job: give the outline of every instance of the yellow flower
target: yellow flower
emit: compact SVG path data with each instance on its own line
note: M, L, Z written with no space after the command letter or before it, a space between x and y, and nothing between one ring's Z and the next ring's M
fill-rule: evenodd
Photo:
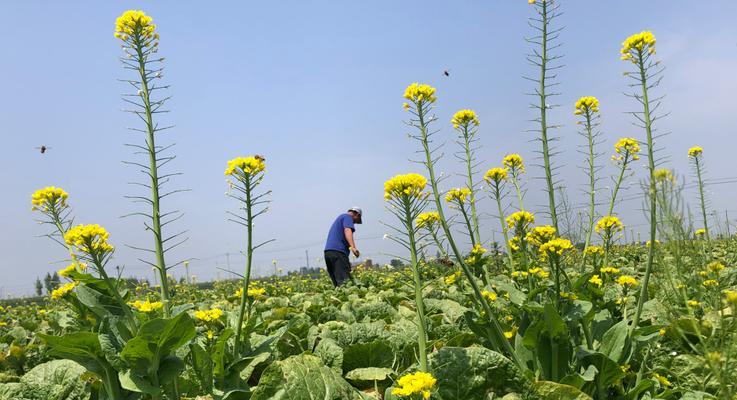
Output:
M583 252L585 256L604 256L604 250L602 247L596 246L589 246L584 249L584 252Z
M645 246L649 248L651 244L651 242L652 241L648 240L645 245ZM660 241L656 239L655 241L655 245L657 246L660 245Z
M704 228L699 228L701 229L697 229L694 233L696 237L705 235L706 231Z
M483 260L483 255L488 251L479 244L475 244L468 256L465 260L466 263L474 265L479 262Z
M511 273L511 277L514 278L519 278L517 277L526 278L529 274L529 272L525 271L514 271Z
M700 304L700 302L695 300L689 300L685 303L687 303L687 306L692 307L698 307Z
M621 271L619 269L614 267L608 266L604 267L603 266L600 270L601 273L612 274L617 274Z
M63 297L69 293L76 287L78 283L76 282L72 282L65 284L56 289L52 291L51 296L52 299L59 299Z
M214 337L214 332L212 330L208 330L206 333L206 337L210 340L212 340Z
M527 233L526 237L526 241L531 244L539 247L555 238L556 232L557 232L555 228L549 225L534 227L531 231Z
M478 126L479 124L476 114L473 110L464 109L459 111L455 113L451 121L451 122L456 129L462 126L462 127L466 128L470 125Z
M595 227L595 232L599 233L603 230L606 234L610 234L622 231L624 228L620 220L615 216L605 216L600 219L597 223Z
M418 198L423 196L423 190L427 184L426 178L419 174L413 173L400 175L395 176L384 183L385 199L387 200L404 198L405 197L413 197Z
M78 225L72 228L64 234L64 239L67 244L75 247L84 252L89 254L101 252L104 253L108 253L113 251L113 246L108 243L107 242L109 235L107 231L104 228L97 224L90 224L86 225Z
M153 23L153 19L142 11L138 10L129 10L124 12L121 16L116 19L114 36L126 42L130 37L142 39L143 40L158 39L158 35L155 31L156 27Z
M484 178L487 182L491 183L493 182L498 184L500 182L506 180L508 176L507 169L503 168L496 167L490 169L485 173Z
M548 277L549 276L549 272L548 272L543 269L539 267L535 267L528 270L529 275L534 275L542 279L544 279Z
M702 155L703 151L702 147L698 146L693 146L695 147L691 147L688 151L688 156L692 158L696 158L701 155Z
M505 338L509 340L515 337L516 334L518 329L519 328L515 327L511 329L513 330L507 331L505 331L504 334Z
M484 298L491 302L496 301L498 296L497 295L495 292L491 291L483 290L481 293Z
M586 96L578 99L575 104L575 110L574 114L578 115L583 114L589 115L599 112L599 102L597 98L592 96Z
M446 193L445 199L447 202L451 202L455 201L459 203L465 203L468 198L471 194L471 190L467 188L453 188Z
M420 104L428 102L432 103L436 101L435 93L436 89L427 84L411 83L406 89L403 97L408 100L412 101L416 104Z
M247 294L248 297L253 298L260 298L264 296L266 292L267 291L263 288L249 288Z
M515 236L511 238L508 243L509 249L513 251L519 251L520 247L520 238L517 236Z
M561 298L568 299L572 301L578 299L577 295L574 293L560 291L559 294Z
M432 229L440 220L440 214L436 211L432 211L428 212L420 213L416 219L415 223L418 228L423 228Z
M675 182L675 177L672 172L668 169L656 169L654 172L654 177L656 181L661 183L666 181Z
M637 140L633 138L621 138L615 145L615 150L616 154L612 158L614 161L621 162L626 159L639 160L639 153L641 149Z
M713 279L709 279L702 282L702 285L706 287L714 286L718 286L718 281L717 281Z
M223 314L223 310L216 308L208 310L201 310L195 311L195 318L202 321L206 322L210 322L217 321Z
M73 272L77 271L77 265L79 266L79 270L83 271L87 269L87 264L81 263L77 264L73 263L58 271L59 276L68 278Z
M545 257L552 255L560 256L565 252L573 247L572 243L568 239L560 238L555 238L541 245L539 249L540 253Z
M535 222L535 218L533 214L529 212L525 211L518 211L506 217L506 221L509 228L512 229L516 227L526 228L529 224L533 224Z
M634 277L627 275L623 275L619 277L618 277L616 281L620 286L625 286L623 287L629 286L633 287L638 285L639 283Z
M737 303L737 291L733 290L724 290L723 292L725 296L725 301L731 303Z
M509 154L504 157L502 163L505 167L514 171L523 172L525 171L523 160L520 155L515 153L516 154Z
M593 275L589 280L588 282L600 287L602 286L603 282L599 276L600 275Z
M640 61L645 55L645 53L651 54L655 53L655 49L656 39L652 32L648 31L642 31L642 32L632 35L625 40L622 44L621 53L621 60L629 60L635 63Z
M260 156L251 156L247 157L237 157L227 162L227 167L225 171L225 175L240 175L253 176L265 170L265 165L264 158Z
M66 201L69 194L60 188L50 186L38 190L33 193L31 201L33 210L50 211L48 210L62 208L66 206Z
M163 307L163 303L159 301L152 302L148 299L144 302L139 300L129 303L131 306L141 312L149 313L160 309Z
M460 277L461 273L462 272L458 271L446 277L445 276L444 281L446 285L450 285L454 284L459 277Z
M653 373L653 376L661 385L666 386L670 386L672 385L670 381L665 377L660 375L657 373Z
M424 372L417 372L403 376L397 381L398 387L392 389L392 395L405 396L422 395L424 399L429 399L431 392L437 381L430 373Z

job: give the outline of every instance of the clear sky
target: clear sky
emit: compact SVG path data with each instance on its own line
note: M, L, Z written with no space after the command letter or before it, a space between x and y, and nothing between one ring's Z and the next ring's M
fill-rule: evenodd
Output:
M140 143L144 139L125 130L140 123L124 112L120 94L128 89L116 79L130 77L117 60L122 51L112 34L115 17L128 8L141 8L153 17L161 35L160 54L167 58L164 82L171 84L171 112L160 122L176 124L161 140L177 143L172 169L183 173L176 184L192 190L164 203L164 211L179 208L187 213L176 228L189 230L190 240L168 257L172 261L193 256L191 271L200 280L226 276L215 267L242 269L243 228L226 221L226 212L238 206L225 195L224 162L237 155L264 154L269 168L262 188L273 191L271 211L256 224L257 240L277 239L256 253L257 273L269 273L273 258L286 270L304 266L306 249L312 266L318 263L327 229L337 214L356 204L365 210L365 223L357 229L357 244L366 256L385 263L396 248L380 238L387 230L379 221L394 223L382 200L382 182L396 173L425 172L407 160L418 147L408 138L401 96L406 85L417 80L437 86L438 137L447 143L440 169L448 176L462 171L450 155L456 149L449 117L460 108L472 108L479 114L482 170L497 165L504 154L517 151L532 163L537 145L531 142L534 112L528 108L532 84L522 78L535 72L525 61L531 7L523 0L469 1L383 1L367 2L287 1L250 2L6 1L0 31L5 56L0 66L3 94L0 98L0 130L5 151L0 161L3 191L0 201L0 277L0 296L32 292L34 278L64 266L64 250L45 238L30 209L30 194L39 187L56 184L69 192L77 223L99 223L111 231L110 241L118 247L114 263L125 267L126 274L153 277L149 267L136 259L145 255L126 247L148 245L151 240L140 219L118 217L137 209L124 195L136 193L126 182L142 179L140 173L120 162L133 158L125 142ZM625 112L636 109L622 73L629 66L618 58L623 38L647 28L657 36L658 56L667 68L658 94L667 94L662 108L672 114L657 126L670 135L659 141L667 164L692 180L685 153L691 145L702 145L710 179L734 177L736 65L737 61L736 1L633 1L599 2L572 0L562 2L564 68L559 73L561 95L551 116L563 153L555 159L572 203L584 202L582 162L572 105L579 96L596 95L601 102L605 175L614 173L607 159L618 136L644 136ZM723 224L726 209L737 219L737 183L710 186L711 207L719 212ZM640 230L644 221L638 200L623 203L620 209L625 224ZM543 181L528 180L528 203L543 211ZM485 214L482 236L489 241L498 226ZM644 176L641 162L628 194L637 194L636 182ZM528 179L542 176L540 168L528 167ZM491 214L492 201L483 198L480 209ZM35 147L43 145L52 148L42 156ZM455 176L445 186L461 183Z

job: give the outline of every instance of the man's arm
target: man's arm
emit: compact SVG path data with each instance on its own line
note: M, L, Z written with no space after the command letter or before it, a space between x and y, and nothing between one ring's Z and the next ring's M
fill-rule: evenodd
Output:
M353 230L350 228L344 228L344 233L346 240L348 243L350 247L350 249L353 253L355 257L359 257L360 256L360 252L359 251L356 247L353 236Z

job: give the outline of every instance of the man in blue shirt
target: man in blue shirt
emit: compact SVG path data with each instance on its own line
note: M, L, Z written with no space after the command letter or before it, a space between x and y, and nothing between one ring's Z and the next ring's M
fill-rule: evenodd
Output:
M352 207L347 212L340 215L336 218L329 230L325 247L325 259L327 270L335 287L341 285L351 278L350 272L351 268L349 258L349 252L353 253L355 257L359 257L360 253L355 244L353 234L355 230L354 224L362 224L362 210L358 207Z

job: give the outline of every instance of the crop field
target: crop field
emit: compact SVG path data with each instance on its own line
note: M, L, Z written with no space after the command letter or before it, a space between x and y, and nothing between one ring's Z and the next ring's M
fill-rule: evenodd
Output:
M374 195L385 198L387 239L402 252L391 265L356 265L348 282L335 288L327 272L256 277L253 259L269 241L257 242L256 233L274 195L269 189L269 162L253 142L253 154L236 154L221 163L232 211L227 216L241 230L245 263L234 279L199 283L174 279L171 270L188 266L189 260L174 263L168 252L185 242L170 226L182 213L168 210L169 179L187 180L166 168L176 154L159 140L168 127L158 124L169 98L159 46L169 38L160 38L153 16L137 10L124 11L112 25L129 93L122 99L139 141L128 145L143 158L128 162L140 171L135 213L149 246L141 250L156 274L156 284L122 277L113 261L121 246L103 225L76 223L75 194L55 185L28 194L44 246L55 248L64 265L46 297L0 301L0 400L133 400L137 399L260 400L435 399L439 400L544 399L737 399L737 240L714 221L707 191L709 151L701 147L666 149L658 146L660 119L666 116L660 82L669 74L659 56L655 32L643 31L622 38L620 60L623 75L601 78L619 82L630 104L630 112L617 117L633 123L627 137L612 136L603 126L599 99L588 95L561 107L576 118L577 139L586 161L580 170L586 181L578 219L571 220L564 188L557 173L551 107L557 88L559 20L563 1L529 0L532 121L537 157L512 152L493 162L480 162L479 115L471 109L458 110L448 122L434 114L444 108L442 91L429 84L415 82L396 88L396 109L403 109L407 134L396 137L413 145L413 169L387 179ZM630 217L621 207L624 186L639 189L647 222L642 237L625 236ZM663 154L689 160L690 172L683 176L665 166ZM533 206L527 197L528 188L544 192L545 204ZM455 153L455 171L442 171L439 162ZM448 172L462 176L462 186L448 187ZM478 206L483 202L494 210L493 217L483 218ZM481 240L492 229L499 232L498 241Z

